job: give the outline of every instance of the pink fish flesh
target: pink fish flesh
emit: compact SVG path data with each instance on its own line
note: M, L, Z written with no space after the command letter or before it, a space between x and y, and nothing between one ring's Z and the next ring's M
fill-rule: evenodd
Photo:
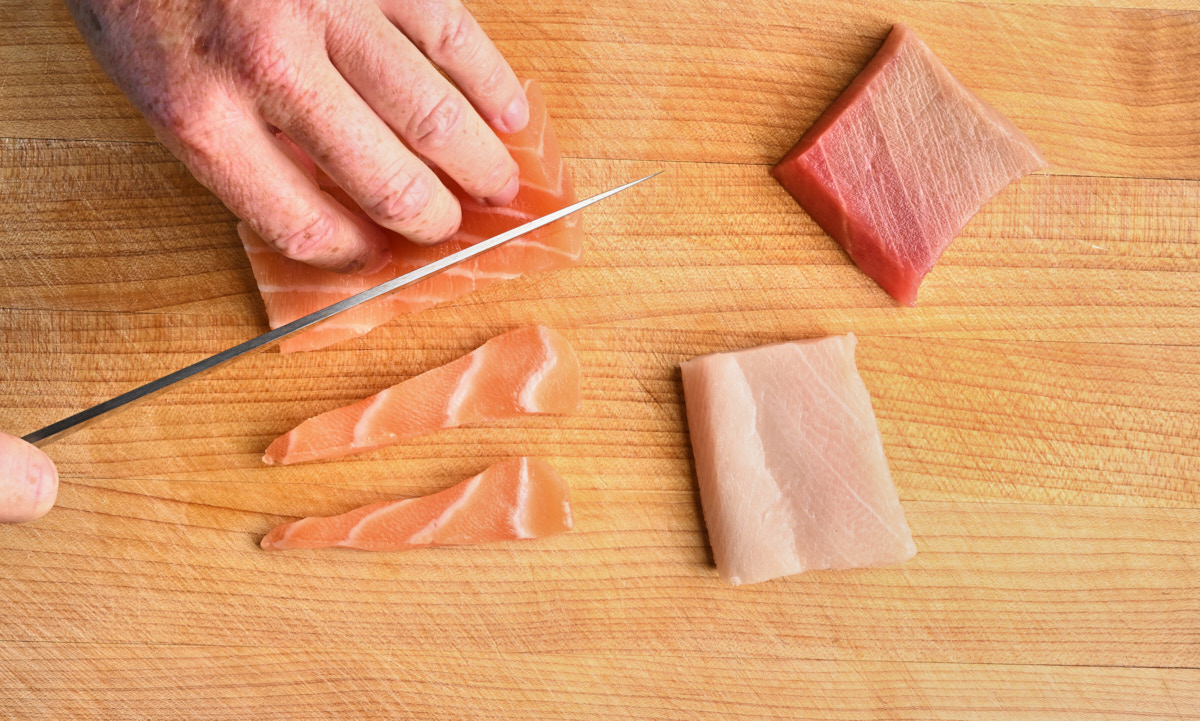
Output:
M887 465L869 394L854 365L855 336L851 334L702 356L681 364L687 416L700 488L704 518L720 577L733 585L755 583L808 570L861 567L900 563L917 553Z
M987 201L1010 183L1047 165L1045 159L1023 133L1010 121L960 83L908 27L896 25L875 57L772 171L774 177L824 229L842 245L857 265L903 305L915 305L919 285L957 234Z

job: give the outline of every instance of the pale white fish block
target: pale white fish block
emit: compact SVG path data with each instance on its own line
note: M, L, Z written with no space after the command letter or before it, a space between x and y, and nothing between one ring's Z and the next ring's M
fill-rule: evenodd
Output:
M720 577L733 585L754 583L808 570L874 566L900 563L917 553L889 470L869 395L853 361L856 339L852 334L703 356L682 363L686 410L708 533Z
M754 393L734 357L720 354L708 360L706 366L713 377L721 379L721 385L716 387L703 384L687 391L688 410L702 406L709 421L721 424L714 434L692 431L696 465L700 471L703 506L716 562L724 579L733 584L749 583L795 572L800 563L796 547L793 520L779 486L766 463L766 453L759 435ZM696 443L697 439L712 435L719 443ZM765 549L770 552L745 553L745 549ZM721 512L709 515L709 507Z

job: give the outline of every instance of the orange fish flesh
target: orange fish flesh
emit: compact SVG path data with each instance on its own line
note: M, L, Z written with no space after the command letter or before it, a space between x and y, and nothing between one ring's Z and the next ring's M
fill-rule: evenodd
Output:
M267 463L289 464L337 457L374 450L438 430L462 425L529 414L564 414L577 411L580 403L580 368L578 358L567 340L553 330L540 326L528 326L497 336L465 356L400 383L362 401L310 418L269 445L263 460Z
M473 544L546 537L570 530L573 525L567 484L549 464L537 458L522 457L504 461L457 485L429 496L371 504L338 516L306 518L276 527L261 540L261 547L266 550L282 550L306 548L343 547L375 551L392 551L429 546Z
M577 199L539 88L533 81L524 82L530 105L530 123L521 133L500 136L520 170L520 190L511 204L502 208L481 205L445 177L441 178L462 204L462 227L450 241L431 247L417 245L390 231L392 259L381 271L368 275L344 275L320 269L281 256L242 223L238 228L273 329L471 245L574 203ZM499 281L577 264L583 253L583 234L578 212L396 293L350 310L315 327L284 340L279 346L282 353L311 350L361 335L403 313L413 313L456 298ZM350 209L362 212L343 192L321 176L321 186Z

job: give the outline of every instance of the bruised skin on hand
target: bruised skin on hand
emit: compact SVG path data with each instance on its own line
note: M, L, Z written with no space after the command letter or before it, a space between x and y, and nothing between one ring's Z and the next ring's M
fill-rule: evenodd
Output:
M58 473L51 460L41 450L19 438L0 433L0 523L18 523L31 521L41 517L55 504L58 487Z
M512 70L459 0L66 0L82 34L100 64L141 111L164 144L235 213L282 254L331 270L373 272L388 261L388 244L382 232L333 200L292 160L274 131L283 131L378 223L424 245L444 241L456 231L462 216L457 202L422 157L483 202L506 206L518 190L517 167L494 131L516 132L528 122L528 103Z

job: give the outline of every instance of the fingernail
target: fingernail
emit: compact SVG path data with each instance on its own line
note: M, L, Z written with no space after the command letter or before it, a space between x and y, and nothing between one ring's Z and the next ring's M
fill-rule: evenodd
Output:
M504 112L497 124L501 132L511 134L523 130L529 121L529 109L526 98L523 93L516 97Z
M491 206L505 206L512 202L518 194L520 187L519 175L513 175L508 183L503 190L484 200L485 204Z

